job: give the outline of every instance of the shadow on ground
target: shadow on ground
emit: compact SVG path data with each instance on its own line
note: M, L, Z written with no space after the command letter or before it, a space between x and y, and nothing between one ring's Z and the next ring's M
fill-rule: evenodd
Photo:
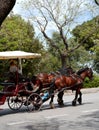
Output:
M18 110L16 110L14 111L9 108L1 109L0 110L0 116L3 116L11 114L21 113L25 113L29 112L28 108L25 106L24 106ZM55 105L54 103L55 107L54 109L58 108L56 109L60 108L69 107L74 107L76 106L72 106L71 102L66 102L65 101L64 106L60 106L56 103ZM48 104L44 104L44 106L43 104L40 111L33 111L35 112L39 112L44 110L48 110L51 109L49 105ZM85 103L81 104L83 105L88 104L92 104L92 102L87 102ZM79 104L76 105L79 106Z

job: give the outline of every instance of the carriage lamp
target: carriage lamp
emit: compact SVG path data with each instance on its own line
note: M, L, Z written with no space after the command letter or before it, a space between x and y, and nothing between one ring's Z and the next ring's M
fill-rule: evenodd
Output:
M99 4L99 0L95 0L95 2L98 6Z

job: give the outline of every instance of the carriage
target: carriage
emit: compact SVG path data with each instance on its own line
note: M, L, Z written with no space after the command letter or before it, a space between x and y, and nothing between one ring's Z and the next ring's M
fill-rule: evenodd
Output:
M27 88L30 83L30 81L25 78L22 79L21 82L18 82L18 75L16 72L17 77L16 79L16 83L12 82L4 82L0 83L1 86L3 86L3 88L0 92L0 105L2 105L7 101L9 108L13 110L19 110L22 106L24 104L26 106L30 109L30 107L28 107L28 106L32 103L33 106L32 107L35 109L37 109L37 108L34 103L34 106L33 103L34 102L36 102L36 106L38 101L39 103L39 105L38 110L42 104L42 99L40 95L34 92L27 89ZM21 63L21 59L23 58L27 59L25 58L36 58L41 57L41 54L35 53L29 53L21 51L10 51L6 52L0 52L0 59L19 59L19 63L21 70L22 68ZM32 100L31 103L30 104L30 100L32 96Z

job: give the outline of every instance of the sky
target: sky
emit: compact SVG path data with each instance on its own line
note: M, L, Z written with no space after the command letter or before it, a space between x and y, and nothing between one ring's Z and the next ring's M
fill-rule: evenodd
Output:
M16 0L16 3L14 7L13 8L14 13L17 14L18 14L23 15L25 13L22 11L21 2L23 0ZM21 13L22 13L22 14L21 14Z
M24 10L23 9L21 3L23 0L16 0L16 3L13 9L14 14L18 14L22 16L23 18L27 20L28 19L26 14L29 14ZM71 25L71 29L72 29L79 24L81 24L86 21L90 20L92 18L92 14L89 12L85 10L85 11L82 15L82 16L77 18L76 21L78 22L75 22L75 23ZM55 32L55 26L54 28L53 23L50 22L47 32L49 33L49 36L54 30ZM91 1L91 4L95 4L94 0L88 0ZM34 28L36 32L37 34L39 30L36 28ZM97 11L93 14L97 15ZM98 12L99 14L99 9ZM50 25L52 24L52 26Z

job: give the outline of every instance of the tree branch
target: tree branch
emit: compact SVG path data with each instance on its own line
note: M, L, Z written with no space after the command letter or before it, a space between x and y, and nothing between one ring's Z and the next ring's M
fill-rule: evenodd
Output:
M61 54L61 52L58 46L56 46L53 40L47 36L47 35L44 30L41 30L43 35L47 40L48 41L50 42L51 46L55 48L57 51L58 49L59 54Z
M99 28L99 25L97 25L97 27L90 33L85 37L86 38L82 40L79 45L78 45L69 51L69 53L73 52L84 44L84 43L96 30L96 28Z

